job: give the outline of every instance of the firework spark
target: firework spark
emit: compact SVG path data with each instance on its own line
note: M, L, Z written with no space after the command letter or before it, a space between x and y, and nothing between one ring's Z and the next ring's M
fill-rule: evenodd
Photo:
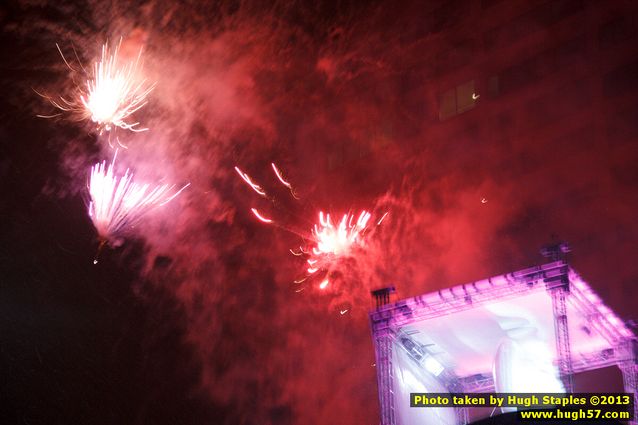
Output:
M353 214L345 214L337 226L334 225L329 214L319 213L319 225L314 225L313 234L317 245L311 250L315 256L320 256L330 254L337 256L343 255L348 253L352 246L360 242L362 233L365 230L371 215L368 211L362 211L355 223Z
M252 213L261 221L265 223L271 223L274 221L271 219L269 219L263 216L259 213L257 209L253 208L251 208Z
M274 163L271 163L271 165L275 174L281 183L285 186L290 189L292 189L292 187L290 183L284 179L281 173Z
M360 214L356 222L353 214L345 214L337 225L334 225L329 214L319 213L319 224L314 226L312 233L312 237L313 245L309 251L300 250L308 255L307 262L308 266L306 270L309 276L314 275L321 270L324 270L317 276L323 276L330 274L330 270L334 267L337 259L350 256L355 247L361 247L363 242L363 235L367 228L368 222L371 217L370 213L364 210ZM326 289L330 280L325 277L319 285L319 289Z
M102 46L100 59L95 62L90 73L83 71L89 76L84 84L78 86L76 95L70 99L62 98L56 99L46 96L55 107L63 111L75 114L83 120L88 118L96 124L101 134L104 130L108 132L117 127L137 132L145 131L149 129L140 127L140 123L132 120L132 115L147 104L147 97L154 88L154 84L147 84L146 79L140 77L142 48L135 60L123 63L120 61L119 54L122 38L114 49L110 49L107 43ZM64 61L71 70L75 71L70 65L62 54Z
M284 180L283 174L275 164L276 163L271 163L271 166L277 178L284 186L288 188L290 192L293 197L294 198L298 200L300 199L297 195L297 194L291 183L285 179Z
M258 185L254 183L250 177L236 166L235 165L235 170L240 176L254 191L260 195L265 197L266 196L266 192Z
M378 220L377 225L377 226L381 225L381 224L385 218L388 214L388 212L385 212L382 217Z
M173 192L174 185L160 185L153 187L148 184L140 184L133 182L133 174L128 170L121 176L116 175L114 170L117 154L116 150L113 161L107 166L106 161L96 164L91 168L88 186L90 197L88 212L101 241L101 246L108 242L115 243L127 229L135 225L141 217L155 207L165 205L181 193L190 183Z

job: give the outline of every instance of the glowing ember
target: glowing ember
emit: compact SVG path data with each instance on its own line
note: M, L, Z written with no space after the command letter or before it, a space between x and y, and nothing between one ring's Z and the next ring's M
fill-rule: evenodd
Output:
M258 185L254 183L250 177L236 166L235 165L235 170L246 183L257 193L262 196L266 196L266 192Z
M252 213L261 221L265 223L271 223L274 221L261 215L255 208L251 208Z
M76 113L83 119L90 119L97 124L100 131L110 131L115 127L133 131L144 131L148 128L139 128L139 122L131 122L131 115L146 105L148 94L154 89L154 84L147 84L145 79L139 77L141 53L141 48L136 60L127 63L121 64L118 57L122 39L111 52L107 44L103 45L101 57L94 65L84 87L78 87L78 93L76 97L70 100L62 98L58 100L49 99L52 104L59 109ZM63 55L64 62L72 69Z
M103 243L107 241L114 242L128 228L136 224L143 215L154 207L164 205L173 199L186 188L189 184L174 192L174 186L168 184L152 187L148 184L138 184L133 182L133 175L127 170L123 176L116 176L114 169L117 152L113 160L107 167L105 161L95 164L91 169L88 187L91 200L88 210L89 215Z
M273 169L275 174L281 183L285 186L290 189L292 189L291 184L285 180L282 176L281 172L278 169L274 163L271 163L271 165Z
M384 213L382 217L378 220L377 225L380 225L388 214L388 212Z

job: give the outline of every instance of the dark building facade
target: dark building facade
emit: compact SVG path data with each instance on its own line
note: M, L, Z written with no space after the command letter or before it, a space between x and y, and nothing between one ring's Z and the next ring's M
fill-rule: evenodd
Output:
M463 140L507 144L533 144L539 139L555 141L559 156L561 140L579 140L583 148L600 140L608 140L611 155L622 155L622 146L635 141L638 136L638 45L634 29L638 19L638 3L626 1L588 1L584 0L524 1L483 0L434 2L414 7L423 18L420 33L409 32L399 38L408 44L404 53L413 63L403 63L404 71L413 65L414 71L403 72L402 80L389 90L401 91L401 85L409 86L410 93L402 96L418 125L427 130L427 143L432 144ZM349 140L334 144L325 166L331 171L363 161L392 144L392 140L406 139L405 122L387 116L380 120L371 117L371 127L358 143Z

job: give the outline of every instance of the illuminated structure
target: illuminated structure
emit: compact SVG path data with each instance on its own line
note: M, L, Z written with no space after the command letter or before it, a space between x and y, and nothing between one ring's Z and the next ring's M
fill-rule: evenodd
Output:
M545 390L574 390L572 378L575 374L614 365L621 370L625 392L637 393L638 345L635 335L602 301L582 278L564 261L555 257L551 263L395 302L388 303L392 287L373 292L378 306L370 314L375 349L382 425L437 424L465 424L477 419L499 413L485 408L471 412L465 408L410 408L409 396L411 392L551 392Z

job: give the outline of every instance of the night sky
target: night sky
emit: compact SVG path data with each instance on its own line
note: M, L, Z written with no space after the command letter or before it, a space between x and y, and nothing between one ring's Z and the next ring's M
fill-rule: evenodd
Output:
M450 88L442 64L458 51L451 25L488 2L337 2L121 2L89 2L10 1L0 6L0 409L5 424L377 424L379 420L374 352L368 321L370 290L392 284L403 298L528 267L544 261L537 249L549 241L568 240L574 250L567 259L621 318L637 320L638 240L638 119L618 120L614 104L635 112L638 93L638 48L630 49L618 103L599 94L605 58L593 41L567 64L542 62L534 69L563 71L564 80L549 101L505 115L499 102L515 102L521 90L492 100L477 82L479 98L472 110L439 122L439 94ZM123 37L122 54L132 56L143 47L143 71L156 85L146 106L134 116L151 130L139 134L117 130L126 149L119 149L118 161L135 172L136 179L191 184L176 200L152 212L127 232L120 246L107 246L93 265L99 242L88 213L87 174L94 163L114 157L106 135L99 136L91 122L66 115L48 119L36 117L58 112L43 96L69 96L78 82L59 54L56 43L72 64L92 65L103 42ZM305 271L305 262L289 253L307 238L320 210L338 215L369 209L375 220L388 213L357 257L336 264L327 290L319 290L317 281L293 284ZM269 191L270 199L259 198L234 172L237 165ZM297 199L275 179L270 164L275 161L295 187ZM551 47L560 34L539 27L531 36ZM635 3L615 2L616 11L630 20L637 18ZM261 224L249 211L254 207L276 221L274 225ZM490 64L477 59L476 75L489 75ZM582 27L584 40L598 40L597 29ZM536 2L511 2L523 10ZM480 54L469 49L467 64Z

